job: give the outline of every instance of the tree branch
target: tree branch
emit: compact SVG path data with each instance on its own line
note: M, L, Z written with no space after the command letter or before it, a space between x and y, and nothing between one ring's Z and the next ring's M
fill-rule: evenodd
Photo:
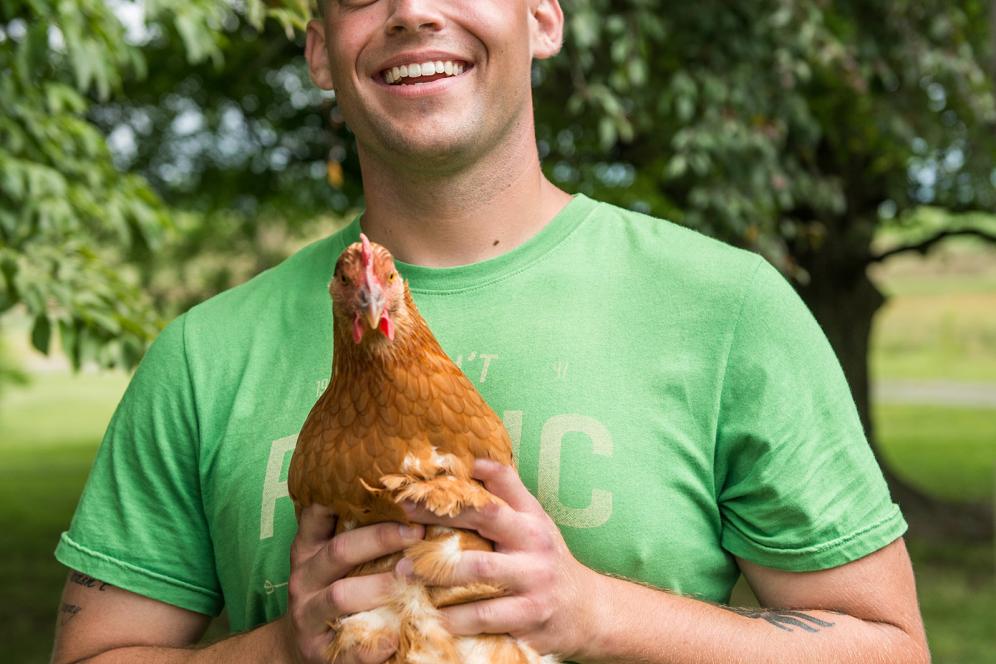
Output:
M949 229L941 231L922 241L914 244L892 248L876 255L868 257L868 264L881 262L898 254L910 252L917 252L925 254L936 244L950 237L961 237L974 236L996 244L996 234L980 229L970 228L962 229Z

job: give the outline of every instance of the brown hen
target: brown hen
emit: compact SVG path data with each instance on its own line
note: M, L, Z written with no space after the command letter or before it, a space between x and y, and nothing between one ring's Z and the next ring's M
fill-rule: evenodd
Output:
M362 238L345 249L338 259L329 287L333 311L333 361L331 382L312 409L302 429L289 471L289 490L298 513L313 502L332 508L337 516L335 533L383 521L408 522L399 502L417 502L438 515L452 516L497 500L469 475L475 457L481 457L512 465L511 443L502 423L458 367L445 354L418 311L386 248ZM404 554L414 562L415 580L398 580L391 601L380 609L351 615L331 623L335 636L325 656L333 663L341 651L358 647L371 648L387 633L397 634L400 646L389 662L417 664L515 664L555 662L550 656L541 658L526 644L505 634L455 638L443 628L437 608L501 595L503 589L483 583L453 588L446 582L462 550L493 550L492 543L471 531L428 527L425 540L397 554L356 567L351 576L391 571Z

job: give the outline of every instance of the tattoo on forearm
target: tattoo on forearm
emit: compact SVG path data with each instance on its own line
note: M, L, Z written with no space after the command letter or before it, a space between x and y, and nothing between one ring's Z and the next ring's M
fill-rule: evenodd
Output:
M833 627L835 623L828 622L799 611L757 608L729 607L723 606L727 609L748 618L763 620L783 631L793 632L797 628L807 632L814 633L818 632L823 628Z
M103 591L111 585L87 575L77 572L72 572L70 579L73 583L89 588L97 587L99 591Z
M60 624L65 625L70 621L81 611L81 607L73 604L63 603L61 607L61 617Z

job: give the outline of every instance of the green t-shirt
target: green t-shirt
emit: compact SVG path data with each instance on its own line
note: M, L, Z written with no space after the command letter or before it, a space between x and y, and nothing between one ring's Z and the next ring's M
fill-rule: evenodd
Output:
M592 568L705 599L725 602L739 574L733 555L775 568L800 571L838 566L877 550L902 535L906 526L871 455L840 367L820 329L788 283L765 260L673 224L578 196L531 240L496 258L461 267L430 268L398 263L417 304L445 349L502 418L515 446L521 476L559 526L576 558ZM114 585L198 612L215 615L226 605L236 632L275 619L285 612L289 546L297 528L285 478L297 433L330 376L332 340L328 281L337 255L359 236L359 219L347 228L304 249L277 267L190 310L167 327L144 358L109 426L72 524L55 551L60 562Z

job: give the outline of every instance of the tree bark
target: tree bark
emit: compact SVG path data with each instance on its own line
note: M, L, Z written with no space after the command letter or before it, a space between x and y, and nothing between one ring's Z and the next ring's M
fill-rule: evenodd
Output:
M990 75L995 86L996 84L996 0L990 0L989 11L989 21Z
M795 253L798 263L811 275L808 283L797 286L798 291L822 327L838 357L851 390L867 439L889 485L893 498L901 507L913 532L924 535L951 535L975 538L990 538L993 534L993 514L991 506L947 502L929 495L897 475L883 456L877 440L872 409L869 368L871 334L875 316L887 300L868 276L864 257L868 256L868 247L847 246L847 239L835 238L829 240L815 251Z
M808 283L797 286L798 291L826 334L842 366L867 437L880 464L886 466L876 442L874 423L871 412L869 364L871 334L874 317L886 300L857 260L845 261L844 257L831 255L830 247L824 244L824 250L802 255L800 265L811 275Z

